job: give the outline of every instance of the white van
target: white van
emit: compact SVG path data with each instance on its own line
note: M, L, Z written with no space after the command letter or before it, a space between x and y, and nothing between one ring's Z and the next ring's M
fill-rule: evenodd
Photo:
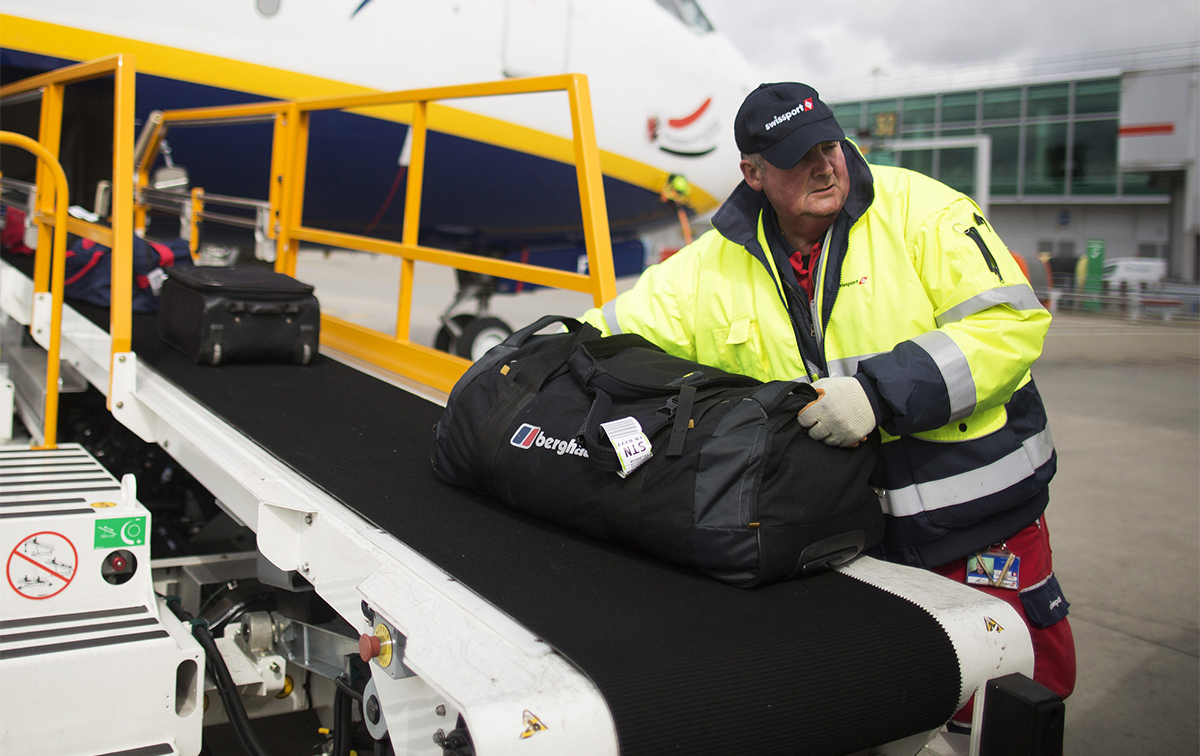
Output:
M1103 281L1112 286L1119 286L1122 282L1151 285L1160 284L1166 276L1167 268L1167 261L1162 259L1146 258L1117 258L1106 262L1103 271Z

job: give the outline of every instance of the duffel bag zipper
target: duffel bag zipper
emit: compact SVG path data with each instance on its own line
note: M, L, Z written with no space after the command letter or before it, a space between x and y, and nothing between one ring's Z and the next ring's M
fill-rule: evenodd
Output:
M968 228L964 231L965 235L972 239L979 248L986 263L990 271L996 275L1001 282L1004 280L998 265L994 257L986 245L977 227L972 226ZM980 218L977 214L975 218Z

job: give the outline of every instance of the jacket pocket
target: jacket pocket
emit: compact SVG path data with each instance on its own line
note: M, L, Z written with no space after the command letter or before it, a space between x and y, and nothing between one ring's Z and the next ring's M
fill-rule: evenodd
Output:
M752 316L742 315L730 320L728 327L717 328L712 331L712 345L716 359L716 366L729 372L750 376L764 380L770 375L770 364L763 346L758 323Z

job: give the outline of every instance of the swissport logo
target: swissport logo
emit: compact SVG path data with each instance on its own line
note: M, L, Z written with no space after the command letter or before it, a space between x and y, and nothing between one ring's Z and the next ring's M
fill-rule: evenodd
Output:
M789 120L794 116L813 109L813 103L810 97L790 111L781 114L777 116L771 121L765 124L764 130L769 130L773 127Z
M550 437L543 433L540 427L529 424L522 424L510 440L510 444L517 448L526 449L533 447L549 449L555 452L560 456L568 454L585 458L589 457L586 448L579 446L574 439L568 441Z

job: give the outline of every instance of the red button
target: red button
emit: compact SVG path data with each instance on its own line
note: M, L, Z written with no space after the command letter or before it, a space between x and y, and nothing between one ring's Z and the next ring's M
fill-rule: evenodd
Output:
M381 642L379 638L374 635L362 634L359 640L359 654L364 663L368 662L381 654Z

